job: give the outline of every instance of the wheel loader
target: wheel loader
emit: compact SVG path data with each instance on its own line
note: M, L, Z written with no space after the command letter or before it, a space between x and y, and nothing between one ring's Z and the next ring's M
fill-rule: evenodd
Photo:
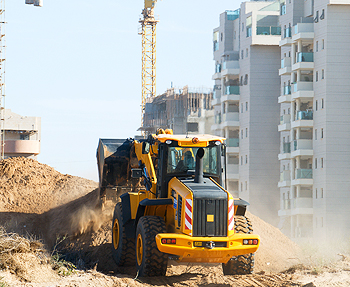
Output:
M225 138L208 135L174 135L171 130L161 130L145 139L129 139L125 140L111 139L100 139L97 151L100 185L100 195L103 203L109 194L118 192L118 202L115 207L112 225L112 255L118 266L136 265L138 276L166 276L168 258L180 262L207 263L222 263L223 273L227 275L249 274L253 272L254 252L258 249L260 242L259 236L252 233L251 221L245 216L246 208L249 204L244 200L235 198L223 187L226 178L225 165Z

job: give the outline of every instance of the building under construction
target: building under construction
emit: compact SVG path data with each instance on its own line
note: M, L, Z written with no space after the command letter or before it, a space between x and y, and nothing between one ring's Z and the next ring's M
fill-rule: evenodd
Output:
M212 124L214 123L214 112L211 103L213 97L213 93L211 89L193 89L186 86L183 89L171 88L161 95L147 99L145 107L145 112L142 129L148 133L154 133L159 128L168 128L173 129L174 133L178 134L195 133L210 133Z

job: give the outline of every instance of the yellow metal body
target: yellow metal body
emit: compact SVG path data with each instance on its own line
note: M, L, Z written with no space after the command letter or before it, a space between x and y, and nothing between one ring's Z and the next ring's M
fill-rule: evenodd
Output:
M144 7L142 14L142 18L138 21L141 25L142 45L142 86L141 117L141 126L143 126L143 120L145 109L146 99L156 96L156 25L159 21L155 19L154 12L154 8L157 1L155 0L145 0Z
M260 243L260 236L253 234L237 234L232 230L227 230L227 237L193 237L190 229L186 229L185 224L185 208L181 208L181 215L176 213L175 205L157 205L155 206L146 206L144 215L152 215L162 217L165 221L167 233L158 234L156 237L156 242L158 249L162 252L178 256L178 262L200 262L227 263L231 257L255 252L258 248ZM142 154L142 143L135 141L135 152L138 160L143 163L152 182L152 186L149 192L145 190L138 193L130 193L131 217L135 219L139 202L146 198L155 199L157 179L154 163L156 162L158 155L158 145L157 141L163 143L167 141L177 141L178 145L182 147L207 147L210 141L219 141L223 144L224 138L208 135L201 135L189 137L185 135L162 134L152 135L156 142L152 145L148 154ZM175 177L168 182L168 198L173 198L179 201L179 196L184 201L189 200L193 200L193 195L190 189L177 178ZM211 242L226 242L226 247L216 247L212 249L205 247L199 247L197 242ZM243 245L243 239L258 239L258 245ZM161 239L170 239L176 239L176 244L163 244ZM214 215L208 214L206 219L211 222L215 221ZM231 194L225 190L228 196L228 202L234 200ZM222 188L216 181L210 178L211 181ZM176 216L181 216L181 221L176 220ZM235 214L238 207L235 205ZM227 219L229 222L229 215Z
M258 249L259 245L243 245L243 239L256 239L260 240L259 236L252 234L236 234L226 237L193 237L188 235L168 233L156 234L156 242L158 249L162 252L179 256L178 262L196 262L219 263L226 263L234 256L243 255L249 253L254 253ZM196 247L195 242L211 242L209 241L218 242L226 242L227 247L216 247L212 249L205 247ZM162 239L170 239L176 239L176 244L162 244Z

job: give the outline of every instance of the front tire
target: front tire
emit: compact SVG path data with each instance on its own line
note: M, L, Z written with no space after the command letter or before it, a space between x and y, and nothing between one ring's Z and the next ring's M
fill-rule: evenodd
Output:
M136 266L139 276L142 277L165 276L167 268L167 264L168 258L167 254L159 251L156 244L155 236L159 233L166 233L166 228L164 220L160 217L154 216L143 216L139 221L137 226L136 235Z
M126 237L125 230L123 223L122 203L117 203L115 207L112 224L112 255L114 260L118 266L130 266L135 264L135 239L133 238L130 239Z
M241 275L252 274L254 266L254 253L248 253L250 254L241 255L233 257L225 264L224 262L222 265L224 275ZM235 216L235 233L239 233L250 234L253 232L251 221L247 217L243 216Z

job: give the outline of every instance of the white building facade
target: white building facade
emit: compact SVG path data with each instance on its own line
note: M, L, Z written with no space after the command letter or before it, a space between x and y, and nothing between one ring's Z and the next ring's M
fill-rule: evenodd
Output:
M280 6L279 2L252 1L242 3L240 9L233 11L226 11L220 15L220 26L214 30L214 49L215 71L212 79L215 80L213 105L215 114L215 123L212 127L212 132L227 139L227 187L231 193L250 202L250 211L273 224L278 224L279 192L277 185L279 177L279 164L278 160L279 146L279 134L276 127L278 123L279 111L278 97L280 80L278 74L280 51L279 44L281 32L279 22Z

